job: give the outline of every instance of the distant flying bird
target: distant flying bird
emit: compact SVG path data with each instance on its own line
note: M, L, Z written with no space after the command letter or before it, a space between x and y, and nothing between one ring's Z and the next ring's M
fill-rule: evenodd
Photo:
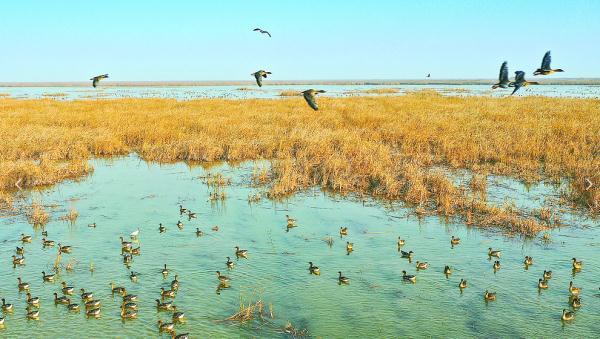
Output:
M94 88L97 87L97 86L101 79L109 78L108 74L102 74L104 75L99 75L89 79L93 81L92 84Z
M515 81L509 83L508 87L515 87L515 88L511 94L512 96L519 88L528 86L529 85L535 85L539 84L538 82L534 82L526 81L524 77L525 76L525 72L521 71L516 71L515 74Z
M318 106L315 100L315 96L319 93L325 93L325 91L323 90L318 90L310 89L302 92L304 98L310 107L316 111L318 110Z
M504 61L501 66L499 74L499 82L493 85L491 89L495 89L499 87L502 88L508 88L510 83L508 74L508 70L507 61Z
M262 78L267 78L267 74L268 75L273 73L264 70L260 70L256 72L251 74L252 75L254 76L259 87L262 87Z
M271 35L268 31L260 29L261 28L256 28L252 31L257 31L261 33L262 34L267 34L270 38L271 36Z
M536 70L533 74L534 76L537 75L547 75L552 74L556 72L565 72L561 69L552 69L551 66L551 52L547 51L544 56L541 65L541 67Z
M430 78L430 77L431 76L429 72L428 75L425 77Z

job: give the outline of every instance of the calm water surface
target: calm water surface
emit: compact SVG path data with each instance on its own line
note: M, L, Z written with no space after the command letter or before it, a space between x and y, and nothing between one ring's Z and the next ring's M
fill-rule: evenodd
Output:
M0 218L0 295L15 306L14 314L6 314L6 324L0 335L7 338L37 337L85 338L159 337L156 320L170 320L170 313L157 313L154 301L177 273L182 284L174 303L187 315L187 322L177 326L177 333L190 332L192 337L285 337L278 331L289 320L298 328L305 328L314 337L413 337L426 336L461 337L595 337L600 331L600 229L597 222L575 218L575 225L552 231L552 242L546 244L537 239L525 240L445 222L436 217L419 220L400 207L368 201L364 203L325 195L317 190L299 194L282 204L266 200L249 206L246 198L259 190L248 185L252 164L233 168L226 166L209 169L232 178L232 184L226 188L227 198L223 203L212 204L206 200L211 190L197 178L208 173L202 168L180 164L164 165L148 164L132 157L110 161L94 161L95 173L78 183L72 181L32 195L52 209L53 216L46 228L50 239L75 247L72 255L63 255L63 263L72 258L78 262L73 273L62 272L56 283L42 283L41 270L50 271L57 248L42 249L40 231L34 231L23 216ZM59 282L63 280L76 287L91 291L103 302L101 319L86 319L83 313L75 314L53 304L52 292L60 292ZM273 306L275 319L265 325L255 322L242 326L218 322L237 311L241 297L245 300L260 298ZM139 283L132 283L121 260L119 236L126 236L138 227L142 230L139 239L142 253L133 260L132 269L140 274ZM139 296L139 319L122 322L119 316L120 298L111 296L109 284L111 280ZM25 294L17 292L17 276L30 283L32 294L41 298L41 321L25 320ZM561 310L568 307L568 284L571 280L582 289L582 306L572 323L563 324L560 319ZM33 243L25 245L26 266L13 269L10 259L22 233L33 234ZM226 256L234 257L235 245L249 250L249 258L237 260L234 270L225 269ZM502 268L495 274L486 253L488 246L502 250ZM398 235L406 239L405 249L416 252L411 264L397 253L396 243ZM538 292L537 280L545 269L554 271L549 290ZM232 278L231 287L217 293L216 269ZM58 219L74 206L81 215L73 225ZM179 215L179 202L198 213L198 218L189 221ZM520 185L514 183L509 198L528 200L527 194ZM574 256L585 262L583 270L573 277L570 260ZM401 270L418 275L416 284L401 282ZM487 289L498 293L497 301L484 303L483 292ZM286 213L296 218L299 226L286 232ZM321 277L308 274L308 260L321 267ZM340 286L337 282L338 270L351 279L350 286ZM415 260L430 262L430 269L415 272ZM522 264L524 255L531 255L536 262L527 271ZM349 235L341 241L337 232L342 225L349 227ZM348 256L345 251L345 240L353 242L356 250ZM461 237L461 245L450 248L450 235ZM454 267L454 273L447 279L442 272L444 265ZM470 282L462 294L457 286L462 277ZM165 280L160 272L165 262L172 270ZM330 248L322 239L330 234L336 240ZM167 226L167 233L158 233L159 222ZM174 226L179 219L185 223L183 231ZM207 234L196 238L196 226ZM93 221L99 225L94 229L86 226ZM90 261L96 267L92 275L89 270ZM217 224L220 231L210 231Z

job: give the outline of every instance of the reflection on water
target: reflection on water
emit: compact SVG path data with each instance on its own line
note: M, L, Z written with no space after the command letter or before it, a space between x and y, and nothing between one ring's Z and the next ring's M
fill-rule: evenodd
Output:
M181 285L174 302L186 315L188 322L176 325L178 333L189 332L195 337L282 336L278 331L289 321L298 329L307 329L311 335L325 337L407 337L426 336L463 337L592 337L600 331L599 257L600 230L597 223L585 228L565 228L552 231L550 244L536 239L509 238L494 232L470 229L460 224L447 224L435 217L419 220L408 216L402 208L370 201L363 203L326 196L318 191L305 192L281 203L264 200L248 205L248 196L258 192L248 185L252 165L231 168L226 166L211 169L232 178L232 184L225 188L227 198L223 201L207 202L211 191L198 177L207 174L202 168L190 168L183 164L161 165L147 164L133 157L110 161L94 161L95 174L79 183L65 183L34 195L53 211L53 218L46 227L48 238L73 247L73 254L63 254L63 262L76 262L73 272L63 271L54 283L42 283L42 271L49 272L56 256L56 248L41 248L41 231L34 232L23 216L0 219L0 277L0 295L15 306L15 312L6 315L6 324L0 335L4 337L46 336L61 337L145 337L158 335L156 321L170 319L170 313L157 312L155 305L162 286L168 289L176 273ZM61 291L59 283L63 280L76 288L94 292L94 298L102 301L101 319L86 319L83 313L70 313L63 305L53 305L52 293ZM259 329L254 322L239 327L218 321L231 315L239 308L240 297L272 303L275 318ZM141 255L134 257L130 269L139 273L137 283L131 282L120 253L119 236L128 236L139 227ZM119 315L120 298L111 295L110 282L125 286L129 293L138 295L139 319L122 322ZM17 276L30 283L32 294L41 298L40 321L25 320L25 294L17 291ZM568 285L571 280L582 289L582 306L571 324L562 324L560 318L562 308L569 308ZM33 234L33 243L25 245L26 266L12 268L11 257L20 242L20 233ZM495 272L487 255L488 247L502 250L501 268ZM538 291L537 283L544 270L554 271L547 290ZM407 241L402 249L415 252L412 264L397 251L398 235ZM77 208L80 216L73 225L58 219L71 208ZM197 213L197 218L190 221L179 213L179 202ZM231 279L230 288L218 289L217 269ZM573 256L584 262L583 270L573 276L570 260ZM402 282L402 269L417 276L416 284ZM248 259L235 259L235 245L248 250ZM484 302L483 294L486 289L497 293L497 301ZM308 261L320 267L320 276L308 274ZM338 270L351 280L349 285L338 285ZM526 270L522 261L526 255L532 256L535 263ZM416 260L429 263L429 269L416 271ZM297 226L288 230L286 214L296 219ZM348 235L340 240L339 226L348 226ZM457 285L462 277L470 285L461 292ZM160 273L165 263L171 271L166 279ZM236 263L232 270L226 268L227 255ZM460 244L451 247L451 235L461 238ZM345 241L354 243L354 249L348 256ZM446 264L454 270L448 277L442 273ZM166 227L165 233L159 233L159 222ZM196 237L196 227L203 231L204 236ZM325 240L329 235L334 241L330 247ZM180 219L184 229L175 226Z
M319 85L281 85L265 86L261 88L250 86L204 86L140 87L117 87L103 86L96 89L89 87L0 87L0 92L13 98L31 99L38 98L51 98L60 100L115 98L173 98L181 100L189 100L203 98L221 98L236 99L259 98L279 98L281 93L286 91L299 92L312 87L327 90L326 96L342 97L347 96L366 95L364 91L380 89L397 89L398 93L391 95L401 95L411 91L427 89L434 89L444 95L461 96L479 95L494 96L509 96L512 90L491 90L490 86L484 85ZM517 96L539 95L554 97L600 98L600 86L590 85L544 85L542 86L531 86L517 92Z

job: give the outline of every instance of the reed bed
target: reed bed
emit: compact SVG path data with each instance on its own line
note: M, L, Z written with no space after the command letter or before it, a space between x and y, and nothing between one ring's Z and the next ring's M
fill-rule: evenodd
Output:
M358 91L359 93L370 94L395 94L400 92L401 91L397 88L371 88L373 89L369 89Z
M538 97L445 97L434 91L426 90L399 96L334 98L319 97L319 112L309 110L302 98L233 100L219 99L203 99L183 102L169 99L129 99L62 101L47 99L28 100L0 99L0 132L4 136L0 148L0 191L10 193L19 188L43 186L88 175L93 170L86 160L95 157L110 157L136 153L146 160L161 162L186 161L220 161L271 160L270 169L255 169L252 182L267 185L269 198L282 197L315 185L341 194L360 193L380 198L401 200L416 207L420 215L430 213L463 218L469 225L502 227L506 231L533 235L547 228L548 223L531 211L519 211L501 206L492 206L481 199L488 187L483 178L488 174L509 176L529 182L567 180L563 200L596 216L600 210L600 100ZM454 185L448 174L457 169L470 169L477 177L465 186ZM586 180L596 183L590 188Z

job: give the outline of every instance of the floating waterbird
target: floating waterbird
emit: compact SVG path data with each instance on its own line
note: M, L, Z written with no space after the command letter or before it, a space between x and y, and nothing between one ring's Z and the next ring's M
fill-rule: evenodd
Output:
M158 327L160 332L173 332L174 330L174 324L172 323L166 323L161 320L158 320Z
M540 84L538 82L528 81L525 80L525 72L521 71L516 71L515 74L515 80L514 82L510 82L508 86L510 87L514 87L515 88L511 94L512 96L519 88L528 86L529 85L536 85Z
M575 315L575 313L571 311L567 311L566 309L563 309L561 319L564 321L570 321L574 319Z
M24 255L24 247L18 247L17 245L16 250L16 254L18 255L22 255L20 256Z
M175 297L176 291L172 290L165 290L162 286L161 289L161 296L164 298L171 298Z
M316 275L320 275L320 271L319 267L313 265L313 262L309 262L309 272L312 274Z
M444 274L448 276L449 275L452 273L452 269L448 266L446 265L444 269Z
M571 294L572 295L576 296L580 294L582 288L576 287L573 285L573 281L570 281L569 286L569 291Z
M25 263L25 258L23 257L18 257L14 255L13 254L12 259L13 266L22 265L26 264Z
M466 288L468 285L467 280L461 279L460 283L459 284L459 288L462 289Z
M340 236L347 236L348 234L348 228L346 227L340 227L340 232L339 230Z
M499 79L498 83L494 84L491 89L502 88L508 88L510 83L509 79L507 61L504 61L501 66L500 68L499 75Z
M174 290L178 290L180 285L180 283L178 279L178 275L175 275L174 280L172 280L171 285L171 289Z
M99 300L88 300L90 301L86 301L85 304L86 309L91 309L100 307L101 303Z
M496 293L494 292L489 292L487 289L484 294L484 299L487 301L492 301L496 300Z
M161 274L164 276L168 275L169 271L167 267L167 264L164 264L164 266L162 270L161 269Z
M533 265L533 258L529 256L525 256L524 263L527 266Z
M14 308L13 304L7 303L6 302L4 298L2 298L2 311L7 312L11 312Z
M70 304L70 300L69 298L65 296L61 296L59 297L57 293L53 293L54 295L54 300L55 304L63 304L67 305Z
M59 244L58 242L59 252L65 253L67 254L72 253L72 247L70 246L62 246L60 242Z
M183 312L177 312L177 311L172 314L172 320L175 322L180 322L184 321L185 317L185 313ZM176 308L174 305L174 310L176 310Z
M79 304L76 304L70 303L67 305L67 309L72 312L77 312L81 309L80 308Z
M174 306L172 301L161 302L160 300L156 299L157 307L158 310L172 310Z
M552 277L552 271L548 271L544 270L543 275L543 279L546 280L551 279Z
M26 235L22 233L21 236L21 241L24 243L30 243L32 240L32 236L30 235Z
M239 246L235 246L236 251L235 252L236 256L238 257L242 257L247 258L248 252L248 251L244 249L240 249Z
M253 31L257 31L261 33L262 34L267 34L270 38L271 36L271 35L268 31L260 29L261 28L256 28L254 29L253 30Z
M188 212L188 209L185 208L181 205L179 205L179 209L180 215L181 215Z
M24 283L20 277L17 278L18 284L18 289L21 291L29 290L30 286L29 283L25 282Z
M583 262L581 261L577 261L577 259L576 258L572 258L572 265L573 269L578 270L580 270L582 268Z
M95 222L94 223L88 224L88 227L92 228L96 228L96 226L97 226Z
M573 308L577 308L581 307L581 298L579 296L575 296L571 298L570 299L570 303Z
M116 286L112 281L110 284L112 293L115 294L119 294L123 293L124 290L125 292L125 288L120 286Z
M496 260L493 265L494 272L495 271L496 271L500 269L501 268L500 261Z
M453 236L452 236L450 241L451 245L458 245L460 242L460 238L456 238Z
M109 78L109 76L108 74L105 74L101 75L95 76L89 80L92 80L92 85L95 89L96 88L101 79Z
M26 318L28 319L35 320L39 320L40 316L40 311L38 310L33 310L28 307L26 309Z
M86 313L86 317L89 317L96 318L100 317L101 313L101 312L100 308L92 308L94 309L87 310Z
M44 247L53 247L55 245L55 241L49 240L45 238L42 238L42 243Z
M227 257L227 260L226 264L227 268L232 269L234 267L235 263L231 261L230 257Z
M159 231L160 233L164 233L166 231L166 227L162 225L164 224L160 223L159 226Z
M302 92L304 98L308 104L312 109L316 111L318 110L318 106L316 102L315 97L318 93L325 93L325 91L323 90L318 90L310 89Z
M139 226L136 230L130 233L130 237L133 239L136 239L138 236L140 232Z
M409 252L401 250L401 256L404 258L412 258L413 254L413 251L407 251Z
M353 243L347 242L346 245L346 251L348 252L352 252L353 250Z
M399 235L397 242L397 247L399 248L405 245L405 241L406 240L402 239L401 238Z
M121 307L121 313L120 311L121 318L126 319L133 319L137 318L138 312L134 310L130 309L126 309L125 305Z
M544 55L540 68L534 71L533 76L540 75L548 75L552 74L556 72L565 72L561 69L552 69L551 66L551 51L547 51Z
M72 295L74 292L74 287L70 286L68 286L66 282L62 281L61 284L62 288L61 291L66 295Z
M548 288L548 284L547 281L546 281L541 278L538 281L538 288L541 289L546 289Z
M497 257L499 258L501 254L501 251L499 250L494 250L490 247L488 250L488 256L491 257Z
M408 281L414 283L416 282L416 276L414 275L408 275L406 271L404 270L402 271L403 275L403 280Z
M32 306L39 307L40 301L39 297L32 297L31 293L28 292L26 295L26 300L27 304Z
M218 278L220 283L224 285L227 285L225 284L229 283L230 279L229 277L223 275L222 276L220 271L216 271L216 274Z
M46 274L45 271L42 271L43 276L43 281L48 282L53 282L56 276L55 274Z
M257 85L260 87L262 87L262 78L267 78L267 75L273 74L271 72L263 70L260 70L256 72L251 74L251 75L255 77Z
M419 269L426 269L430 266L429 265L427 262L422 262L418 261L416 263L416 268Z
M93 299L93 293L91 292L86 292L85 289L81 288L80 290L81 294L80 295L82 300L87 301Z
M349 284L350 280L350 279L344 276L343 276L341 271L339 271L338 274L339 274L338 279L339 284Z
M196 228L196 232L195 232L197 237L203 236L204 234L204 232L198 228Z

